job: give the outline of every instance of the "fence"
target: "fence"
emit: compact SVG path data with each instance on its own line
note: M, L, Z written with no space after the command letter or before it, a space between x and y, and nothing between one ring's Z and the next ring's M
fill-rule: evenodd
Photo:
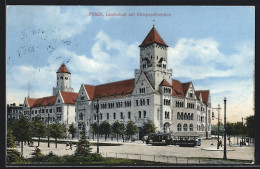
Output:
M102 156L105 157L113 157L118 158L133 159L149 161L160 162L172 164L205 164L205 161L203 161L200 159L193 159L184 157L168 156L149 155L139 154L120 153L111 152L108 152L102 153L101 151Z

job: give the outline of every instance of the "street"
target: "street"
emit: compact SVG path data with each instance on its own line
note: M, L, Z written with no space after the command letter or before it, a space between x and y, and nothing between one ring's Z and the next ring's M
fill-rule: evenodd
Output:
M122 140L117 141L115 140L112 141L110 140L105 141L101 139L100 142L113 143L119 143L123 145L119 146L99 146L100 152L104 157L108 156L109 157L120 157L119 155L121 154L121 158L126 158L122 156L138 155L149 156L153 156L158 157L163 156L176 157L180 158L185 157L194 157L215 158L223 158L223 146L217 149L217 139L206 140L202 140L202 145L194 147L181 147L172 145L164 146L156 146L148 145L139 140L134 142L122 142ZM227 158L229 159L252 160L254 160L254 146L245 146L241 147L236 145L230 146L227 143ZM73 154L76 149L76 145L73 145L72 150L67 150L66 144L59 143L57 148L55 148L55 143L50 143L50 148L47 147L48 143L44 142L40 142L40 148L43 154L48 154L51 150L54 154L61 155L69 155ZM26 158L30 157L35 147L29 147L28 145L24 145L24 149L23 153ZM97 148L96 146L91 146L92 152L96 152ZM20 152L22 148L18 147L19 148L15 148ZM34 142L34 146L38 145L37 142ZM90 140L90 142L95 142L97 141ZM139 157L142 158L142 156Z

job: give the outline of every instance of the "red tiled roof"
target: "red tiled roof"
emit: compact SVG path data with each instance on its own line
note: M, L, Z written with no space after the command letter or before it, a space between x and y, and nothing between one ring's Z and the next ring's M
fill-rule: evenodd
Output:
M192 82L188 82L186 83L182 83L182 84L184 95L185 96L188 90L191 83Z
M172 95L175 96L184 97L184 95L182 83L177 80L172 80Z
M160 86L172 87L165 79L160 83L159 87Z
M75 104L75 103L78 93L71 92L61 91L60 92L65 104Z
M92 100L98 97L100 98L104 97L113 96L130 94L133 90L134 89L135 79L131 79L127 80L115 82L99 85L98 86L84 85L85 88L90 98L90 100Z
M63 63L58 70L57 73L67 73L71 74L67 68L66 67L64 63Z
M35 107L46 106L50 106L54 105L54 104L56 100L57 96L48 96L50 97L37 98L35 99L27 98L27 101L29 105L29 107Z
M27 98L28 107L33 107L34 103L36 102L37 98Z
M203 104L204 102L207 106L208 102L209 90L203 90L199 91L195 91L195 93L201 93L203 102Z
M156 43L158 43L167 47L169 46L163 41L163 40L160 36L156 29L153 27L148 34L144 40L141 45L138 46L141 47L149 44L151 44L155 42Z
M196 91L195 92L196 97L199 101L200 97L200 92Z

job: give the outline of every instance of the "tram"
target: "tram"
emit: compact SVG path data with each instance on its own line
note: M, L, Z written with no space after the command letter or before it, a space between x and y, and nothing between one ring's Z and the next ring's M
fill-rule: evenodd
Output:
M201 138L200 140L199 136L173 136L172 134L168 133L153 133L148 135L146 139L146 144L148 144L160 146L174 145L178 145L181 147L189 147L200 146L201 144Z

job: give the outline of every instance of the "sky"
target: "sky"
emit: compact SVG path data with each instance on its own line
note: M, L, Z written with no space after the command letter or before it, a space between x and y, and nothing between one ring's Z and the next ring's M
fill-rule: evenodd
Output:
M56 72L63 61L71 73L71 85L77 93L82 84L95 85L134 78L134 69L139 69L139 46L154 25L162 38L168 46L168 68L173 70L173 78L183 82L192 82L196 90L210 90L212 107L217 108L220 104L220 119L223 120L224 96L227 100L227 122L236 122L254 114L254 83L255 41L255 9L251 6L118 6L20 6L11 5L7 6L6 21L6 98L7 105L13 103L22 104L28 95L33 98L51 96L52 90L56 85ZM110 16L115 13L125 16ZM218 111L214 110L215 117ZM211 123L216 123L216 118Z

